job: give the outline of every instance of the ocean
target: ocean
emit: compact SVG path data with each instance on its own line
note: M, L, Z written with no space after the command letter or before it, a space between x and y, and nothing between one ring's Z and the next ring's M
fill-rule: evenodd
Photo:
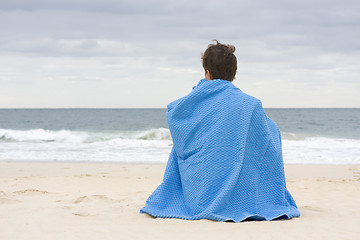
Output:
M0 109L0 162L13 162L17 161L28 162L101 162L137 163L163 163L167 161L172 145L171 137L166 120L166 109ZM272 109L265 109L268 116L276 122L282 132L282 138L284 162L290 164L360 164L360 109Z

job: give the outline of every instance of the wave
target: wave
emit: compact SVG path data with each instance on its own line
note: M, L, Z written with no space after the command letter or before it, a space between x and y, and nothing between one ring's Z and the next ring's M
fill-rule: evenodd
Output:
M136 139L149 140L172 140L171 135L169 129L163 128L159 128L157 129L153 129L138 133L137 135L136 133Z
M285 163L308 164L360 164L360 140L358 139L329 138L322 137L307 137L301 141L299 138L293 139L283 139L282 144L284 161Z
M147 163L152 162L166 162L172 147L171 135L169 129L163 128L158 128L139 131L87 131L32 129L28 130L0 129L0 161L88 161L111 162L131 162L136 163L143 162ZM284 136L282 142L284 162L292 164L360 164L360 139L347 139L318 137L314 137L296 134L288 134Z
M310 136L308 136L304 134L297 133L285 132L281 132L282 139L293 140L304 140L308 138Z
M161 128L142 131L101 131L96 132L86 131L60 130L33 129L29 130L0 129L0 157L0 161L64 161L77 162L81 161L100 162L166 162L171 149L172 143L168 129Z
M51 130L39 128L39 129L18 130L14 129L0 129L0 142L50 142L87 143L109 141L125 139L136 140L147 140L168 141L172 141L171 135L169 129L165 128L157 128L145 130L133 131L85 131L64 129L58 130ZM316 139L322 142L325 139L333 140L338 138L331 138L319 136L313 136L301 133L282 132L282 140L306 141L313 141ZM355 139L344 139L347 140L357 140Z
M7 129L0 129L0 141L7 142L82 142L87 138L86 133L77 132L73 132L68 130L60 130L56 131L43 129L17 130Z
M60 130L34 129L24 130L4 129L0 129L0 142L48 142L71 143L87 143L108 141L112 141L118 139L145 140L167 140L171 141L171 136L169 130L165 128L160 128L156 129L153 129L141 131L118 131L102 132L80 131L68 130L64 129Z

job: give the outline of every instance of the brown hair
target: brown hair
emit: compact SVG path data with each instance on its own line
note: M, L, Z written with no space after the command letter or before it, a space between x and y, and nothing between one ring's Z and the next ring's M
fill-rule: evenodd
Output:
M202 55L202 63L205 71L208 69L213 79L221 79L231 81L235 78L237 67L237 60L235 54L234 56L235 48L233 45L227 45L219 43L216 39L214 44L210 44L206 50Z

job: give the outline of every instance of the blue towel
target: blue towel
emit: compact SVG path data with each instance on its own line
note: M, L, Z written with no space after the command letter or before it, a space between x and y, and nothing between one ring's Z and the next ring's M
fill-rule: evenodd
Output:
M139 212L149 214L155 217L188 219L189 220L205 219L240 222L246 219L263 220L270 220L282 218L292 218L300 215L294 200L286 188L283 163L280 131L275 123L264 112L261 101L244 93L230 82L225 80L217 79L209 81L202 79L188 95L173 102L168 105L167 119L173 142L173 147L169 157L164 176L163 181L147 200L145 206Z

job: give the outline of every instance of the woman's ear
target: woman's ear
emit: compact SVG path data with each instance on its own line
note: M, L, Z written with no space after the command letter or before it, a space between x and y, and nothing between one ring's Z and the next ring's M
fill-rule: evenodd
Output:
M207 81L208 81L213 79L211 74L209 70L205 70L205 77Z

